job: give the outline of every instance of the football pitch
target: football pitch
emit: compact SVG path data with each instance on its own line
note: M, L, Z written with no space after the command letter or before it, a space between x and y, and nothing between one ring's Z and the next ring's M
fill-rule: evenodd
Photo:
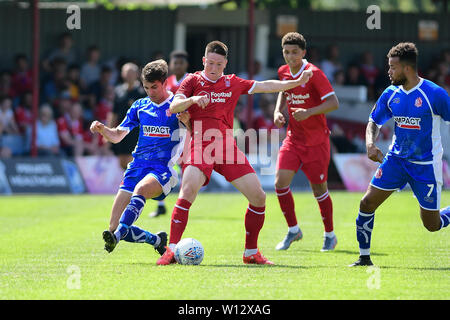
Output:
M334 222L338 243L334 252L321 252L323 227L317 204L311 193L295 193L297 216L304 235L303 239L294 243L288 251L276 251L275 246L285 235L287 228L274 193L268 193L265 223L260 235L259 246L262 253L277 265L273 266L243 265L242 260L245 233L244 226L244 215L248 202L239 193L200 193L190 212L189 220L184 236L198 239L204 245L205 257L200 266L184 266L180 265L156 266L159 255L150 245L121 242L110 255L103 248L102 231L107 228L113 195L10 196L0 198L0 300L71 299L229 300L367 299L393 300L397 299L446 300L450 295L450 228L431 234L422 225L416 200L409 190L392 195L377 212L372 239L372 257L375 267L348 268L359 256L355 232L355 220L362 193L331 192L334 205ZM149 200L136 224L152 232L163 230L169 232L170 216L177 194L172 194L167 198L168 214L152 219L147 216L157 205ZM450 190L442 193L442 206L450 205Z

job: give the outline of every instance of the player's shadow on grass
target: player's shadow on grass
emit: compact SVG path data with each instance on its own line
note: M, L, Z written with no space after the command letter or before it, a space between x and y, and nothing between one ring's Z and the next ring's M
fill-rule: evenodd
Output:
M387 266L379 265L378 267L382 269L402 269L406 270L425 271L449 271L450 269L449 267L441 267L443 268L435 267L412 267L394 266Z
M345 250L337 249L327 252L320 252L317 250L299 249L299 251L304 252L314 253L327 254L331 254L335 253L351 255L358 255L359 257L359 251L351 250ZM387 256L387 254L378 252L374 253L371 253L371 256Z

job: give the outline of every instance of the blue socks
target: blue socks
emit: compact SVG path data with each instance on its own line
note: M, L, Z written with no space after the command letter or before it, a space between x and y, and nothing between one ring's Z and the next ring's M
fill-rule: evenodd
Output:
M157 245L158 237L149 232L138 227L133 225L134 226L131 226L126 234L122 239L123 240L128 242L147 243L153 245Z
M450 222L450 206L447 207L440 210L440 216L441 224L440 229L441 229L448 226Z
M357 240L359 243L360 255L370 255L370 246L371 238L374 222L374 213L367 213L359 212L358 216L356 220L356 230Z
M148 243L154 246L158 240L157 236L136 226L133 226L133 224L139 217L146 203L146 199L142 196L138 195L131 196L130 202L122 214L120 220L119 225L114 233L116 237L117 241L124 240L128 242Z

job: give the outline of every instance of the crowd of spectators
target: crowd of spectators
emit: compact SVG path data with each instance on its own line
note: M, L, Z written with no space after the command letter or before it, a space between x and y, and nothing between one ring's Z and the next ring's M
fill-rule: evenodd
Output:
M79 55L70 33L65 33L60 36L58 45L41 60L41 70L38 118L36 128L36 145L39 156L62 156L107 155L113 154L114 148L89 131L89 125L94 120L99 120L110 126L118 125L131 103L145 94L139 82L139 63L123 58L103 62L101 48L94 45L87 48L84 55ZM0 157L25 156L30 154L33 118L32 113L32 76L29 58L23 54L17 54L9 67L0 69ZM338 45L330 45L326 52L325 58L321 60L319 49L314 47L308 49L306 59L320 67L333 85L365 85L368 89L368 100L374 100L389 84L385 69L375 65L373 54L369 51L363 52L358 59L346 65L341 62ZM236 109L235 124L237 128L274 129L273 114L277 94L254 95L254 106L253 117L249 123L245 100L240 101ZM419 70L420 75L435 82L450 92L450 50L443 50L426 71ZM276 74L265 73L259 62L255 62L255 79L264 80L270 77L275 78ZM346 136L335 123L335 137ZM346 145L345 150L361 151L356 143L352 146ZM245 72L239 76L246 77ZM284 134L282 129L280 136Z

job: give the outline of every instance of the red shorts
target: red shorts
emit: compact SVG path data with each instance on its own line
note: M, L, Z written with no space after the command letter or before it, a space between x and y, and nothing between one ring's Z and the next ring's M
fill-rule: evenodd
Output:
M279 151L277 162L276 171L282 169L295 171L296 173L300 168L312 184L320 184L326 182L328 177L328 168L330 160L330 144L329 139L327 142L314 146L303 146L294 144L290 139L286 138L283 143Z
M206 186L209 182L213 170L225 177L228 182L230 182L243 176L250 173L255 173L255 171L248 161L245 155L237 146L233 137L228 139L223 139L212 141L205 141L196 144L192 139L189 146L190 152L188 152L183 156L182 167L183 172L187 166L194 166L200 169L204 173L206 180L203 186Z

